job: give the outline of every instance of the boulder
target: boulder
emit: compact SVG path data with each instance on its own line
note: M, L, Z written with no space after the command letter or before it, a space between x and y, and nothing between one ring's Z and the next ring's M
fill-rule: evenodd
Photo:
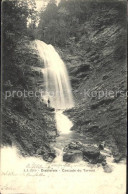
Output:
M104 150L105 145L105 141L103 141L100 145L99 143L99 148L100 150Z
M102 167L103 166L107 165L106 161L103 161L102 163Z
M51 111L55 111L55 108L49 107L48 106L48 110Z
M69 149L77 149L78 150L82 148L80 147L84 146L79 142L71 142L69 145Z
M63 150L64 152L68 152L69 150L68 144L67 146L65 146Z
M100 153L100 148L99 150L98 146L93 145L89 144L81 144L83 143L76 141L78 142L72 142L66 146L65 147L63 151L66 152L63 157L63 160L69 162L73 162L77 160L81 160L81 159L88 162L92 164L95 164L105 162L106 164L106 156L105 156L101 154Z
M103 163L106 165L106 157L100 154L99 157L94 158L90 158L86 156L84 156L84 161L86 161L92 164Z
M105 160L104 156L101 155L99 149L96 147L92 145L88 146L87 146L83 148L83 154L84 160L92 164L103 163L101 162Z
M122 156L121 155L117 155L115 156L114 157L114 162L119 163L122 158Z
M101 154L100 154L98 158L97 159L97 163L101 163L106 162L106 156Z
M112 171L111 165L110 167L107 163L104 167L103 165L104 172L109 173L113 172Z
M49 153L44 153L43 155L43 159L48 162L52 162L53 160L56 156L57 155L53 152Z
M63 161L68 162L78 162L82 160L83 160L83 155L82 151L77 150L73 150L69 152L66 152L63 156Z
M77 141L78 142L72 142L66 146L64 147L63 151L66 152L70 151L71 150L78 150L82 151L83 145L82 143Z
M40 149L37 149L36 154L38 155L42 155L44 152L42 148L38 148Z
M84 156L89 158L92 159L99 157L100 153L100 150L96 147L92 146L94 145L90 145L88 146L84 146L83 150L83 154Z

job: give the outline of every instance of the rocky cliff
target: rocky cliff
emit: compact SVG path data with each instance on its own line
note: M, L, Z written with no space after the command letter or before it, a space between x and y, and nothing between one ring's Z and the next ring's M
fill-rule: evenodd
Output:
M2 138L2 144L4 145L17 146L23 156L29 155L32 156L34 155L37 156L41 155L45 160L51 160L55 157L55 153L50 144L51 141L54 141L56 134L56 129L53 111L41 100L41 94L40 90L44 88L44 84L43 77L41 70L43 66L42 61L41 61L37 52L35 42L31 40L27 37L23 37L22 39L17 41L15 47L14 46L11 54L10 49L7 56L3 56L3 61L5 65L3 67L3 108L2 121L3 125ZM11 41L13 40L11 36ZM3 53L6 54L6 51Z
M67 111L67 113L73 121L74 125L72 129L87 136L94 139L99 143L105 140L106 144L112 149L114 155L117 160L121 157L125 156L126 152L126 45L126 7L124 3L100 3L95 6L97 10L91 10L92 14L81 26L78 33L72 40L70 39L67 48L62 49L61 55L68 67L76 103L76 107L72 110ZM77 37L80 32L79 39ZM73 44L69 44L71 40Z

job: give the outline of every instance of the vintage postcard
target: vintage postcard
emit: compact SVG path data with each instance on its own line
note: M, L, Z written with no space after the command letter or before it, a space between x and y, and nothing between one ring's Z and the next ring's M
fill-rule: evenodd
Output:
M1 142L1 194L101 194L126 194L126 152L127 136L126 117L127 111L126 107L127 91L127 55L126 51L127 33L127 1L123 0L2 0L2 7L2 93Z

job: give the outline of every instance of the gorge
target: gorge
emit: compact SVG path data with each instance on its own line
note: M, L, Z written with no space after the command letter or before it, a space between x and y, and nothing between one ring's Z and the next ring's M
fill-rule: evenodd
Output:
M50 141L55 141L56 137L56 127L54 111L47 107L47 101L50 97L48 93L50 89L54 97L54 103L49 99L53 108L60 109L72 108L64 112L73 123L71 130L75 131L81 135L86 135L91 140L99 144L105 141L107 146L110 148L117 162L126 155L126 96L119 93L116 97L114 92L110 97L97 99L97 96L84 96L85 91L95 92L102 91L121 91L125 93L126 89L126 56L125 43L126 39L125 10L125 2L84 3L75 1L70 2L66 2L62 2L57 6L53 3L49 3L45 11L40 13L40 20L37 30L27 36L27 29L21 27L21 35L18 29L9 21L5 23L3 37L4 42L3 47L3 60L5 65L3 67L3 126L5 130L3 132L3 144L17 144L25 155L42 154L49 152L55 156L55 152L50 146ZM25 90L35 92L41 90L45 91L44 100L41 96L30 98L24 98L24 96L19 97L15 96L11 98L5 99L5 92L8 90L12 91L17 90ZM10 14L9 9L13 8L18 9L17 5L5 2L3 8L6 14L3 14L3 21L6 20L6 16ZM15 37L14 32L9 28L10 24L15 28ZM53 23L57 25L55 30L52 31ZM90 15L96 8L97 13ZM67 25L66 29L60 24ZM66 63L68 74L64 65ZM44 40L45 44L40 40ZM71 84L72 86L72 94L71 91ZM70 17L69 21L66 20ZM61 64L59 69L59 63Z
M46 7L39 12L34 10L34 4L31 0L31 6L21 1L21 5L13 1L3 1L3 47L2 88L2 157L3 169L5 173L9 160L12 169L17 172L14 162L22 168L17 169L20 174L28 163L34 163L43 165L47 168L52 168L57 167L57 172L61 172L61 165L64 165L64 170L68 172L68 167L78 170L78 165L82 169L95 170L95 176L86 174L82 175L74 174L72 181L75 189L73 194L78 193L76 186L78 183L78 176L81 177L83 188L82 192L86 191L88 194L101 193L100 186L104 186L104 180L113 190L113 194L123 194L125 189L125 179L126 137L127 133L126 128L126 74L127 70L126 65L126 3L123 1L95 1L97 2L82 0L62 0L57 6L54 1L50 1ZM49 180L39 182L34 178L38 194L41 187L41 183L52 192L52 188L58 186L62 189L68 187L62 181L61 176L66 180L71 181L64 174L60 173L60 184L54 179L56 176L48 174L53 183L52 187L49 186ZM38 95L23 96L17 97L17 91L23 92L25 90L33 94L38 93ZM97 92L112 92L111 95L98 97ZM14 96L6 97L7 90L11 92L16 91ZM91 183L95 183L96 178L98 180L96 192ZM103 191L106 194L108 191L105 185ZM28 15L32 22L28 23ZM29 184L32 191L34 186ZM24 175L19 181L23 181ZM86 186L85 180L89 180ZM26 175L25 180L29 182ZM119 174L122 174L119 179Z

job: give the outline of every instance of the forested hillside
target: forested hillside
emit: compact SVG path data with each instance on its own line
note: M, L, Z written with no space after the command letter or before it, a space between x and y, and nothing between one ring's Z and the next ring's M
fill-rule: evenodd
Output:
M5 145L16 146L20 150L22 155L26 156L27 155L36 156L41 155L46 160L52 161L55 156L55 152L50 146L50 142L55 140L56 132L54 117L54 113L41 101L41 95L36 96L34 94L32 97L32 92L35 93L43 83L43 77L40 71L43 65L37 53L34 41L33 33L31 29L31 25L27 25L29 16L32 20L32 27L36 21L36 13L34 1L25 1L27 2L19 1L4 1L2 5L3 17L3 52L2 87L3 91L2 110L2 144ZM26 97L24 94L24 90L25 92L31 91L31 95ZM14 93L12 92L17 91Z

